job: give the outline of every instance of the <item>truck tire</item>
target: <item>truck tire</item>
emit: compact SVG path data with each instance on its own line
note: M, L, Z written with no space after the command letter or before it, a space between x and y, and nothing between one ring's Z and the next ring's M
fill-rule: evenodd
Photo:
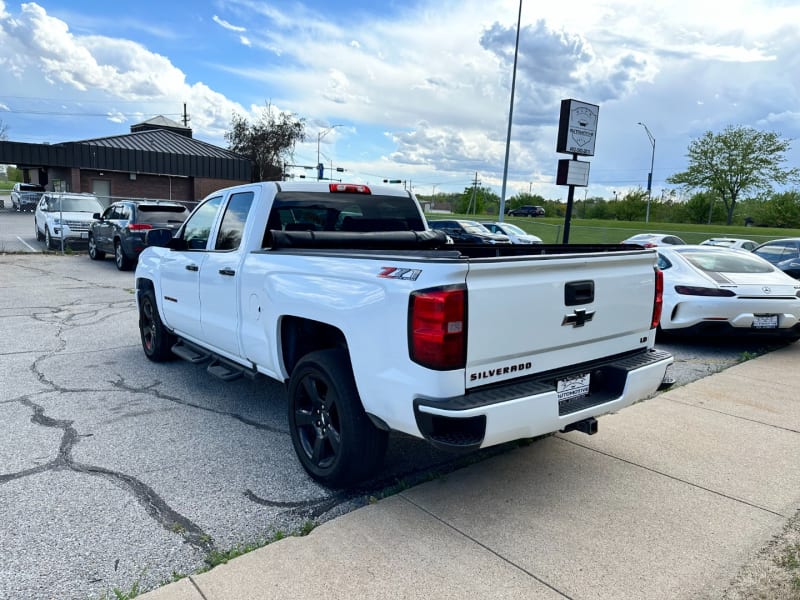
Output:
M89 234L88 241L88 251L89 257L93 260L103 260L105 257L105 252L98 249L95 239L93 235Z
M139 326L142 345L146 357L154 362L161 362L172 360L176 356L170 351L177 339L164 327L160 318L153 289L147 289L141 293L139 304Z
M376 428L363 409L353 376L348 354L344 350L332 349L311 352L299 361L292 373L289 384L289 423L292 442L301 464L314 479L328 487L341 488L358 482L374 474L383 462L388 440L388 432Z

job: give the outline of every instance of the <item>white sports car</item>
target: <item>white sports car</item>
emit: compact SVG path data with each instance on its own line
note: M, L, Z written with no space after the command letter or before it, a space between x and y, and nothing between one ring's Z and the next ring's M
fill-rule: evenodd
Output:
M685 245L685 246L658 246L658 265L664 276L663 308L659 329L660 333L722 334L729 333L769 334L783 337L794 341L800 338L800 283L754 254L715 246Z

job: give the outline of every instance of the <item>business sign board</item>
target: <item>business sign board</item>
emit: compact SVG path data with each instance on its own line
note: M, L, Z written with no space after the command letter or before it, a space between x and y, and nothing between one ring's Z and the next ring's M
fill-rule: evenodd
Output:
M598 105L590 104L572 99L566 99L561 102L560 117L556 151L560 153L577 154L585 156L593 156L594 154L599 109Z
M567 159L560 159L558 162L557 176L556 185L570 185L582 187L588 187L589 175L590 163L587 161L582 161Z

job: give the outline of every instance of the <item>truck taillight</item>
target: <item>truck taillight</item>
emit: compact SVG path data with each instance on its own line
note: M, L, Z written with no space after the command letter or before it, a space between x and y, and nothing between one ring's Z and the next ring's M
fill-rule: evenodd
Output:
M657 327L660 321L663 304L663 292L664 286L663 277L663 273L659 268L655 268L655 293L651 327L651 329Z
M464 368L466 361L466 321L467 303L466 286L457 285L412 292L409 305L409 349L411 361L434 370L450 370Z

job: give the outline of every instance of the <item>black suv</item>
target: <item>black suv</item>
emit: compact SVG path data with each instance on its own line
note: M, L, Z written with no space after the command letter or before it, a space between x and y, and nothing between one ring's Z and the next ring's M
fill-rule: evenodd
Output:
M96 212L93 216L95 221L90 225L88 235L88 253L92 260L104 260L106 253L114 253L116 267L120 270L131 270L145 246L145 233L151 229L170 229L177 230L190 214L190 210L185 205L174 202L148 201L119 201L111 204L102 214Z
M506 245L511 243L509 236L493 233L476 221L454 219L452 220L437 220L429 221L429 226L435 230L441 230L451 237L455 243L482 244L499 244Z
M545 215L545 211L543 207L540 206L525 205L511 210L506 213L510 216L525 216L536 217Z

